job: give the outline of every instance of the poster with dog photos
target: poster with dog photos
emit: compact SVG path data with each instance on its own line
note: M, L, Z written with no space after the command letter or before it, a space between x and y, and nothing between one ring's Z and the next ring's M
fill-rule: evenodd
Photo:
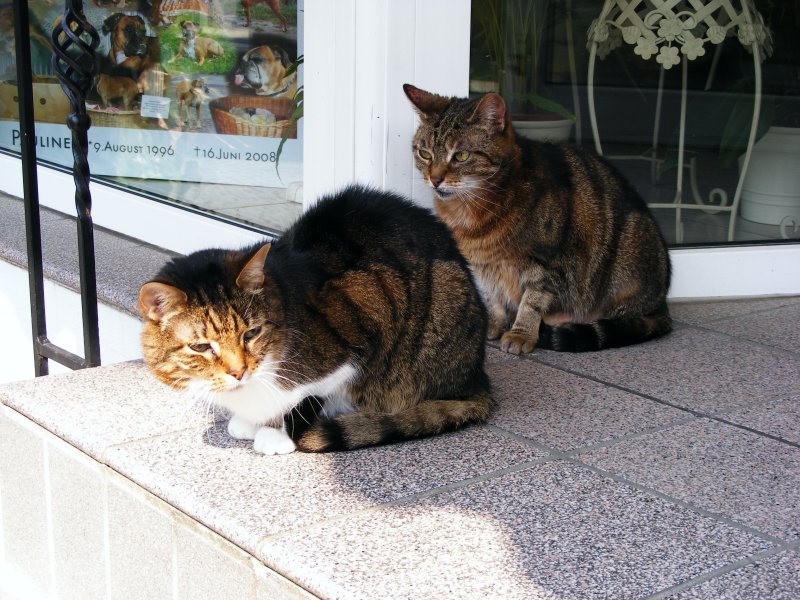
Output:
M302 0L84 0L84 13L102 38L97 52L100 70L86 99L87 111L93 121L88 133L90 171L97 175L280 187L302 179L302 119L292 118L297 90L302 86L298 39L298 16L302 17ZM65 124L71 109L50 65L50 36L65 10L62 0L29 0L37 155L41 160L72 166L71 134ZM11 4L0 5L0 147L19 152L20 137L16 101L17 88Z

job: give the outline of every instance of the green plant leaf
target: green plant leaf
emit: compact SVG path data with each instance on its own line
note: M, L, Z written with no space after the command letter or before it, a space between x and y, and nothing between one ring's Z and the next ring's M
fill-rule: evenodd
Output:
M282 181L279 171L279 164L284 145L289 137L291 131L303 116L303 101L304 93L303 86L299 86L292 99L294 104L294 108L292 113L289 118L290 125L286 129L282 137L276 152L276 156L275 167L278 178ZM286 77L295 73L299 67L304 61L304 55L300 55L286 70Z
M282 182L279 171L279 163L283 148L285 143L289 137L291 131L303 116L303 106L302 101L303 93L301 87L294 96L295 108L289 118L290 124L286 129L282 137L276 152L276 161L275 163L276 173Z
M516 94L516 98L527 101L542 110L556 114L570 120L575 121L576 119L575 115L558 102L544 97L534 92Z
M748 97L737 100L734 104L721 136L719 158L722 165L726 167L732 166L746 150L751 127L754 105L753 95ZM771 97L762 98L759 119L756 135L756 141L763 137L773 122L775 114L775 102Z

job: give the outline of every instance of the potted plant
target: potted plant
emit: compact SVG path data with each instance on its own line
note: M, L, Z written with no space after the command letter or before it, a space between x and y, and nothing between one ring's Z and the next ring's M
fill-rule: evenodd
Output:
M292 132L297 130L297 125L302 118L304 113L303 99L304 95L304 86L300 83L292 99L293 109L289 117L290 126L286 128L282 136L276 152L276 159L275 164L276 172L280 179L279 166L280 158L285 144ZM296 74L301 65L304 63L304 55L299 55L287 69L285 77L290 77Z
M788 237L784 228L790 225L800 228L800 90L796 70L800 60L800 49L795 42L795 33L792 29L800 16L797 5L766 0L756 4L772 33L774 44L773 53L765 60L760 113L756 139L742 186L740 216L747 221L782 227L782 237ZM741 167L749 133L754 101L751 96L735 103L723 132L720 147L722 164L733 164L738 160ZM752 80L743 82L744 89L752 89Z
M504 97L513 121L514 129L521 135L538 139L567 140L576 117L560 103L541 95L538 90L542 67L543 48L548 28L553 26L562 10L559 4L545 0L472 0L472 24L471 91L483 93L496 90Z

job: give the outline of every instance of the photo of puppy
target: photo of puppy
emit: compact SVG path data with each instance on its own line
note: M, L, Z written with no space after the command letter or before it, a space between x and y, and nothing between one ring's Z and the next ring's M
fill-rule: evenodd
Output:
M279 20L282 32L287 32L288 28L287 19L280 13L280 0L241 0L241 4L243 8L245 17L245 27L250 27L251 23L251 7L261 3L267 4L272 11Z
M180 24L182 31L182 37L180 42L178 51L168 62L170 63L181 57L185 57L196 61L199 65L203 65L207 57L211 58L224 55L224 50L220 43L213 39L199 36L200 25L196 22L184 20Z
M286 71L291 63L288 53L278 46L260 46L247 51L243 56L235 76L235 84L246 89L254 89L257 96L263 96L292 98L297 91L297 79L296 72L287 77Z
M177 82L175 90L178 112L177 121L178 127L183 127L184 123L188 123L191 127L190 111L194 108L194 126L200 127L200 113L203 102L209 92L205 79L199 78L190 80L186 79Z
M101 73L97 75L95 82L96 89L101 99L104 108L113 107L111 100L118 99L122 99L122 105L125 110L130 110L133 101L141 91L140 86L131 78L124 76L114 76Z

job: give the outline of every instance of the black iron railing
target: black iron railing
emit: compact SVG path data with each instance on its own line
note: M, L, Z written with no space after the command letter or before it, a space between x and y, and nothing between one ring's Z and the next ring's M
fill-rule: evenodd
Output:
M83 326L84 358L53 344L47 337L42 261L42 245L37 172L28 4L28 0L16 0L13 4L20 129L20 143L23 183L33 344L36 376L48 374L50 359L73 369L78 369L100 365L100 354L93 226L91 214L91 196L89 188L88 143L88 130L91 124L85 108L85 99L97 71L97 58L94 51L99 43L99 35L84 16L82 0L66 0L64 16L54 28L52 36L52 63L63 90L70 100L72 111L67 122L72 134L80 280Z

